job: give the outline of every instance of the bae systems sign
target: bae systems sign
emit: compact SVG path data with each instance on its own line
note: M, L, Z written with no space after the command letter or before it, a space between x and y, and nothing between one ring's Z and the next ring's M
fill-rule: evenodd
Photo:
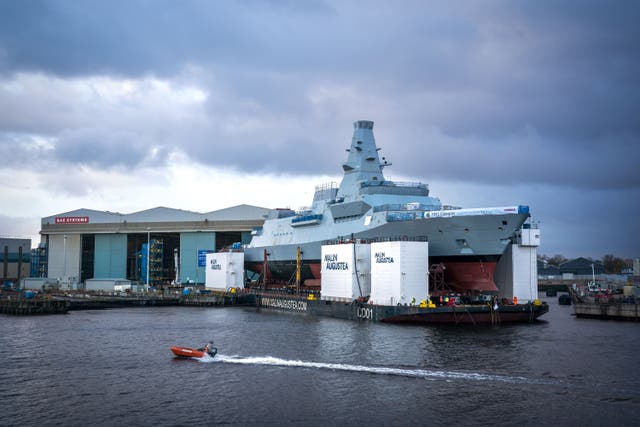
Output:
M87 216L80 216L78 217L56 217L55 219L55 223L58 224L80 224L89 223L89 217Z

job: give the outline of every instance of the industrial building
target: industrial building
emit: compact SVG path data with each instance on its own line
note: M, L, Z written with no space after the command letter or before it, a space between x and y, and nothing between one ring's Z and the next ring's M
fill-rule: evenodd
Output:
M2 284L9 282L17 283L22 278L29 277L30 273L31 245L31 239L0 238L0 255L1 275Z
M537 261L539 278L544 279L562 278L563 279L572 279L576 277L585 277L600 276L604 274L604 266L600 260L592 260L581 257L566 261L558 266L550 265L546 265L543 261L539 260Z
M88 279L126 279L158 286L164 286L176 282L201 284L205 282L205 254L218 251L237 243L244 244L250 242L252 229L262 225L269 209L247 205L239 205L229 208L203 213L160 207L128 214L82 209L42 218L41 231L42 246L46 248L47 256L41 258L47 263L36 268L45 277L72 284L84 283Z

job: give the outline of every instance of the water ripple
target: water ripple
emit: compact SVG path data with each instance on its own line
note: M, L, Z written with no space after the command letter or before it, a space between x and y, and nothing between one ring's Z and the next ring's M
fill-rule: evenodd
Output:
M342 371L361 372L380 375L388 375L419 378L434 379L457 380L486 381L496 381L510 383L545 384L559 384L559 381L554 381L528 378L520 376L506 376L473 372L464 372L418 369L408 369L392 367L356 365L336 363L327 363L296 360L289 360L268 356L243 357L219 355L215 358L205 356L197 360L207 363L219 361L223 363L258 365L264 365L318 369L324 369L336 371Z

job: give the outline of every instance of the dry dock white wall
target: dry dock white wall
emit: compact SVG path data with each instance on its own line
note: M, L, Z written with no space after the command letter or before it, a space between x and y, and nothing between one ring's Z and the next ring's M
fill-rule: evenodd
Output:
M540 233L539 229L521 229L516 237L516 243L510 244L501 258L498 263L494 275L494 279L499 290L498 296L501 298L513 299L514 295L521 302L525 302L534 300L538 298L537 250L540 240Z
M362 296L369 295L371 287L370 264L370 244L351 243L349 244L323 245L321 252L321 291L322 299L329 300L352 300Z
M379 242L371 244L371 294L370 301L379 305L414 304L419 304L420 300L428 298L428 242L397 241L395 242Z

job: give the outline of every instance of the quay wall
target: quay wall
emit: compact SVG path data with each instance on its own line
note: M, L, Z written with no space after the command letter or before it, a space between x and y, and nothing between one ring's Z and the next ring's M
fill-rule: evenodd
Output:
M577 317L581 317L605 319L627 320L640 321L640 310L638 304L612 303L611 304L599 303L574 303L574 312Z

